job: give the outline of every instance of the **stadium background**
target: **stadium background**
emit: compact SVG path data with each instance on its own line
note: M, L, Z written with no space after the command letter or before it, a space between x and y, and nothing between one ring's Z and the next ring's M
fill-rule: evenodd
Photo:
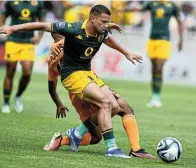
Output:
M184 25L185 36L184 49L181 53L177 53L177 39L175 19L171 21L170 26L172 37L172 49L171 58L164 69L165 83L175 83L175 85L164 85L163 89L162 98L164 104L163 108L151 109L146 108L146 104L151 95L150 86L150 63L146 55L146 50L145 46L148 39L150 28L150 18L148 13L144 13L144 20L142 13L127 13L120 17L113 17L113 21L122 25L123 29L123 33L119 35L117 32L113 31L113 36L126 47L140 54L144 57L144 64L134 66L123 58L119 53L104 46L94 59L93 68L102 76L106 78L105 82L110 86L121 94L134 108L140 131L141 145L149 152L156 156L156 146L161 139L165 137L170 136L177 138L182 144L183 152L179 161L173 164L166 164L158 159L154 161L150 160L133 158L129 160L104 157L104 148L103 141L99 144L86 147L80 147L80 151L77 153L70 152L69 147L64 147L56 152L47 152L42 150L43 146L49 141L54 132L58 131L63 132L68 128L74 127L80 123L77 115L68 98L65 90L59 81L58 92L65 105L67 105L70 111L65 119L55 119L56 108L49 96L47 85L47 69L46 60L52 40L49 33L45 33L43 38L40 44L36 46L37 57L31 82L23 97L25 108L23 113L19 114L14 111L14 96L17 86L20 73L17 72L14 83L14 89L11 100L12 111L9 115L0 113L0 168L15 168L38 167L42 168L55 167L75 167L79 168L90 167L94 167L115 168L119 167L128 168L132 167L137 168L195 168L196 162L196 156L195 145L196 141L195 130L195 89L196 79L195 75L196 69L195 65L196 59L195 55L196 51L195 42L196 29L195 20L196 15L195 10L196 2L175 1L183 11L181 14ZM64 20L71 21L82 20L88 17L86 10L99 1L84 1L73 1L63 2L59 1L44 2L46 11L46 21L51 21ZM113 118L113 126L117 143L122 150L127 153L130 151L126 134L122 126L120 117ZM1 85L0 95L1 105L3 102L3 79L5 72L3 59L4 39L1 39L0 54L0 87ZM128 2L107 1L106 5L116 7L123 8L123 4ZM1 9L4 3L0 0ZM133 2L132 5L137 5L138 2ZM110 78L117 78L111 80Z
M146 43L148 39L150 31L150 17L148 11L144 15L138 12L126 12L118 15L117 11L124 8L128 4L131 6L136 6L144 1L93 1L87 0L83 1L79 0L69 1L45 1L44 5L46 12L46 21L58 21L65 20L71 22L81 20L85 20L88 16L89 11L92 6L98 3L106 4L112 10L112 21L123 26L123 31L121 35L117 32L113 31L113 36L123 45L127 48L143 56L144 57L144 61L142 65L133 66L119 53L103 45L100 51L94 59L92 68L102 76L100 77L142 81L149 81L151 77L150 74L150 63L146 55ZM181 18L184 24L184 48L182 52L177 52L177 43L178 37L175 19L171 20L170 24L172 47L172 51L170 59L166 65L164 71L164 79L165 83L188 84L192 85L196 84L196 78L194 78L194 73L196 70L194 64L196 62L194 42L195 41L196 27L195 21L196 17L195 6L196 8L196 2L190 2L176 1L177 5L181 8ZM52 40L49 33L45 33L44 36L39 45L36 46L36 63L34 67L34 72L46 72L47 70L46 58L48 55ZM4 39L1 38L0 47L0 64L3 64L4 43ZM3 2L1 2L0 8L3 8ZM7 23L9 23L8 19Z

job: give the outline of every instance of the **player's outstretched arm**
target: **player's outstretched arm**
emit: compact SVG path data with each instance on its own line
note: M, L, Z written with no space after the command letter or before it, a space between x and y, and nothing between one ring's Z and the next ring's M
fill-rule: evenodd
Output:
M32 23L18 24L20 25L5 26L7 25L0 27L0 34L5 34L3 35L8 36L15 32L20 31L40 30L41 31L51 32L51 23L49 22L30 22Z
M69 112L68 108L65 106L63 104L60 99L56 90L58 79L58 75L52 72L53 71L49 68L51 67L48 67L48 89L50 96L55 104L56 104L57 109L56 112L56 118L60 118L61 116L61 118L66 117L66 112Z
M134 64L135 64L135 61L141 63L142 59L143 61L142 57L135 54L131 52L129 52L125 49L119 44L111 37L109 36L104 42L105 44L114 49L118 51L124 55L125 55L125 57L129 60Z

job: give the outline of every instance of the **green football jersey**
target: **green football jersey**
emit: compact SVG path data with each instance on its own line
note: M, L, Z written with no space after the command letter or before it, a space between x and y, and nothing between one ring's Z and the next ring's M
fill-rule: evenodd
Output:
M145 2L143 6L143 10L149 10L151 14L151 22L152 20L151 33L150 38L153 39L169 40L170 39L169 26L169 22L172 16L179 17L179 10L177 6L172 2L167 1L163 2L155 1L151 1L149 2Z
M3 15L7 17L10 16L11 18L11 25L15 25L20 24L31 22L35 22L37 18L41 20L42 19L44 15L43 2L37 1L20 1L14 0L16 1L7 1L3 10L1 13ZM34 32L32 31L20 31L18 32L11 34L13 35L8 36L7 41L11 41L21 43L32 43L32 40L31 40L34 35Z
M91 61L100 48L103 42L108 36L108 32L106 31L102 34L98 34L95 36L88 36L86 33L85 29L87 21L87 20L84 22L73 22L75 23L62 22L52 23L52 32L57 33L64 36L65 37L64 48L64 55L62 59L61 66L60 75L61 73L61 80L65 79L67 77L72 73L76 71L82 70L87 71L91 70Z

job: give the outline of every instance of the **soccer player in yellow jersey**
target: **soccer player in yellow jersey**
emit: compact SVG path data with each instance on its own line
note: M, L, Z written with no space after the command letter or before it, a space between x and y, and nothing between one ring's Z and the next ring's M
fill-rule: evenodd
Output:
M179 9L175 3L167 0L162 0L160 1L148 1L143 3L143 6L140 7L135 9L124 9L121 11L128 11L126 10L135 11L150 11L151 17L151 22L152 22L150 38L147 45L147 53L151 61L152 67L152 84L151 82L153 95L151 101L146 105L149 107L161 107L162 105L161 101L160 96L163 80L163 68L165 64L166 61L168 60L171 48L170 40L169 23L170 20L173 15L176 18L178 25L179 38L178 49L180 51L182 50L183 38L182 33L182 29L183 31L181 20L180 21Z
M12 91L13 81L14 76L18 62L20 62L22 67L22 75L20 79L19 85L15 97L15 110L19 113L23 111L23 105L21 99L21 97L29 83L33 67L35 57L34 44L38 44L44 32L39 32L39 36L34 36L34 31L21 31L11 35L6 39L5 48L5 53L4 58L6 66L6 75L4 81L3 89L4 103L2 109L2 113L11 113L10 104L10 96ZM1 24L4 25L6 20L10 15L11 19L11 25L16 25L24 23L32 22L37 21L42 21L44 14L42 2L34 0L32 1L18 1L9 1L5 2L5 6L1 14Z

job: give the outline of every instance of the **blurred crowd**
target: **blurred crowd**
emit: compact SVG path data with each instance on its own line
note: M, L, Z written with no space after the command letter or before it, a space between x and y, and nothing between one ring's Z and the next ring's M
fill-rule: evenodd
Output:
M89 17L88 16L89 11L93 5L98 4L103 4L107 6L111 10L112 14L112 22L119 23L117 24L138 27L142 27L144 26L143 22L145 21L143 20L148 20L149 16L148 13L144 14L137 12L127 12L119 13L119 11L125 8L130 7L136 7L145 2L143 1L131 1L127 0L123 1L111 0L68 0L66 1L46 1L45 0L44 5L46 12L46 21L62 20L66 20L67 21L72 22L80 20L84 20ZM175 3L178 5L181 10L181 18L185 24L185 28L192 32L196 32L196 26L195 22L196 18L196 2L192 1L176 1Z
M98 4L103 4L107 6L111 10L112 14L112 21L121 25L133 26L137 27L141 27L145 24L143 24L144 20L148 20L149 16L148 13L144 14L137 12L127 12L119 13L119 11L125 8L130 7L136 7L145 2L143 1L138 1L140 0L135 1L123 0L125 1L111 0L68 0L64 1L44 1L44 7L46 11L46 21L50 21L65 20L69 22L72 22L81 20L85 20L88 16L89 11L93 5ZM181 11L181 17L185 24L185 26L189 31L196 32L196 26L195 22L196 18L196 2L192 1L175 1L176 4L180 7ZM3 1L0 1L0 11L3 7Z

